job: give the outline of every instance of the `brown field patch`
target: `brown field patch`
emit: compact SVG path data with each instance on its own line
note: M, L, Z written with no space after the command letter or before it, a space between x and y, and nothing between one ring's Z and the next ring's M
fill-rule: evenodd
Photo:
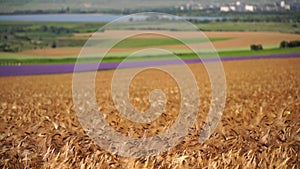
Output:
M78 55L80 52L81 48L44 48L42 49L28 50L20 52L18 53L21 54L27 55L40 56L55 56L59 57L64 56Z
M227 40L216 41L212 42L212 44L217 50L228 49L241 48L245 48L245 47L250 49L250 45L255 44L262 44L263 46L267 46L276 45L279 47L280 42L285 41L287 41L300 40L300 35L294 34L281 33L273 32L204 32L207 37L210 38L231 38ZM186 46L182 45L170 45L168 46L164 46L161 48L168 49L188 49ZM181 36L187 38L195 38L192 33L188 33L186 34L182 33L179 37ZM191 46L197 49L197 48L202 47L205 49L205 44L190 44L190 46Z
M277 45L279 46L280 42L284 40L289 41L296 40L300 40L300 35L274 32L204 32L208 38L231 38L231 39L219 41L212 42L212 44L217 50L237 48L250 48L250 44L261 44L264 46ZM40 49L23 51L18 54L32 55L41 56L66 56L71 55L75 56L79 55L81 48L56 48L54 49L48 48L44 49ZM132 31L106 31L102 33L97 33L94 35L101 34L101 37L118 38L134 32ZM195 38L195 32L174 32L159 31L162 33L166 33L175 36L183 38ZM167 45L165 46L153 46L158 48L170 50L188 50L187 46L181 45ZM138 50L144 48L114 48L109 52L130 52ZM134 38L165 38L159 35L149 34L141 35ZM193 47L197 48L205 48L207 44L189 44ZM86 38L92 35L92 33L85 33L81 34L77 34L74 36L80 37L84 37ZM105 51L105 49L98 49L94 52L101 52ZM139 33L139 31L133 31L135 32Z
M248 47L252 44L273 45L279 45L280 42L284 40L289 41L296 40L300 40L300 35L296 34L292 34L275 32L202 32L209 38L233 38L225 41L220 41L212 42L216 49L223 48L229 48ZM106 31L102 33L96 33L95 36L98 34L104 37L117 38L123 37L125 35L133 33L131 32L142 33L139 31ZM159 32L182 38L196 38L200 34L193 32L187 32L181 31L183 32L169 31L159 31ZM137 37L146 38L153 38L153 37L157 38L162 36L151 34L146 34ZM86 34L77 34L74 36L79 36L88 37L92 35L90 32L90 34L84 33ZM172 45L175 50L179 46ZM153 31L154 33L157 31Z
M213 42L213 45L218 49L227 48L250 47L251 44L262 44L263 46L274 45L278 45L278 48L280 43L280 42L285 40L286 41L300 40L300 35L295 34L291 34L274 32L205 32L208 37L211 38L220 38L218 37L227 38L234 38L229 40L223 41L219 41Z
M90 138L86 136L77 119L72 100L72 74L8 77L0 77L1 90L0 95L0 164L1 168L98 168L211 168L300 168L300 162L299 154L300 148L300 96L300 58L293 59L269 59L223 62L227 79L227 100L223 116L218 128L204 144L199 144L197 132L201 129L203 118L208 110L210 99L210 84L204 68L201 64L195 64L189 65L196 77L201 95L201 105L198 118L193 130L189 133L183 141L169 151L157 156L137 159L129 159L110 154L94 144ZM132 102L138 110L145 110L149 105L147 101L148 91L155 87L160 87L165 92L169 99L169 103L173 108L166 114L166 118L155 122L148 126L148 131L154 135L164 130L160 125L165 125L167 121L174 119L178 110L178 91L176 85L172 79L153 71L146 72L136 77L130 88L130 95ZM110 94L110 82L114 71L99 71L97 75L96 84L97 100L101 110L108 115L107 121L121 133L138 136L143 134L146 126L126 122L120 117L111 103Z

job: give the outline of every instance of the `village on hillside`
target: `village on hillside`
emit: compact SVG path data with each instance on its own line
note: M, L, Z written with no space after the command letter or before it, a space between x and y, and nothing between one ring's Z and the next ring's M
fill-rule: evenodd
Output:
M217 9L222 12L245 12L266 11L289 11L296 10L300 9L300 5L296 3L289 1L277 1L272 4L264 4L258 5L250 3L246 3L239 1L233 2L235 3L230 3L224 4L218 3L206 5L205 4L197 3L197 1L191 1L187 3L177 6L174 7L183 11L194 10L202 10L213 9Z

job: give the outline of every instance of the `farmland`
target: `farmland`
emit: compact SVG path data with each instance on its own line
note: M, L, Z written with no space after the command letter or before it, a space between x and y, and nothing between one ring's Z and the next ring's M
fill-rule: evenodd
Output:
M179 37L187 44L195 48L199 49L199 53L203 47L205 52L205 45L209 44L208 41L209 40L216 49L220 57L235 56L243 56L262 55L273 54L296 53L300 52L299 48L289 48L283 49L279 48L280 42L285 41L300 40L300 35L274 32L204 32L204 34L199 34L196 32L189 32L182 31L178 32L174 31L152 31L152 34L141 35L134 37L128 38L115 45L105 56L103 60L105 62L115 62L122 61L126 56L135 51L146 48L157 48L171 51L182 58L194 58L197 56L181 41L160 35L168 33L168 34ZM80 52L82 46L80 47L67 47L57 46L54 48L47 48L33 49L16 52L0 52L0 65L21 64L54 64L67 63L74 64ZM143 32L128 30L106 30L108 31L95 33L94 36L101 37L99 42L113 40L121 37L125 35L134 33L138 34ZM101 46L101 47L93 49L90 54L85 57L85 59L80 61L86 63L93 62L97 62L99 58L97 58L98 55L108 50L105 46ZM93 33L89 33L84 32L71 34L67 37L71 44L73 40L85 42ZM257 51L250 51L250 44L262 44L265 50ZM136 60L155 59L168 59L168 56L155 56L148 54L154 57L149 58L148 56L136 58ZM59 35L55 35L57 39L62 39ZM195 36L202 36L202 38L195 38ZM69 24L70 27L75 25ZM58 40L56 45L59 45ZM204 37L207 36L208 40Z
M208 77L203 65L199 64L188 65L196 77L201 95L201 102L197 120L193 128L183 140L169 151L157 156L137 159L123 158L109 153L94 144L92 140L85 134L78 121L73 107L71 86L72 74L13 77L0 77L0 84L2 88L0 98L1 105L0 110L1 114L0 119L1 123L0 134L0 166L6 168L38 167L43 168L77 168L81 167L114 168L201 168L205 167L230 168L240 167L245 168L299 168L300 132L299 114L300 108L299 94L300 59L271 59L223 62L227 80L227 96L226 105L222 119L216 131L206 143L199 144L197 134L201 128L204 117L208 111L210 100L210 85ZM178 88L174 80L164 73L156 70L148 70L138 75L132 82L130 86L130 97L133 105L139 110L145 110L149 107L148 94L154 88L162 88L168 99L167 105L171 105L165 115L150 124L143 124L142 128L146 128L150 135L158 134L166 129L175 119L179 107ZM96 81L96 93L97 101L102 112L107 115L106 119L110 125L123 134L138 137L144 134L140 125L122 119L116 110L110 97L110 88L111 78L114 71L98 71ZM160 79L165 79L162 84Z
M260 20L259 22L221 21L198 22L194 24L205 32L170 29L149 29L148 33L140 34L152 24L147 22L136 29L129 27L122 31L118 26L94 32L107 23L47 22L0 22L1 47L0 58L0 102L0 168L201 168L300 168L300 77L300 47L290 45L300 40L298 21L276 22L271 21L265 22ZM154 122L138 123L125 118L117 109L113 101L112 86L112 79L117 71L123 72L135 69L146 62L164 63L159 68L170 67L180 71L178 62L172 63L172 53L185 60L195 78L200 95L199 108L196 120L186 136L173 148L156 156L133 158L126 158L109 152L95 142L88 134L91 130L84 130L75 110L73 75L74 67L74 63L85 63L81 65L96 65L103 56L103 64L115 66L133 53L132 57L127 60L130 66L125 69L113 70L117 67L97 70L94 82L97 108L111 127L124 136L135 138L147 138L161 134L175 123L182 107L180 103L182 94L176 80L165 72L151 68L136 74L129 85L129 99L135 109L146 113L152 103L150 93L155 89L161 89L167 99L166 110ZM195 54L187 45L192 46L203 58L210 58L211 49L220 56L226 77L226 106L217 128L206 142L198 143L204 125L211 125L205 122L210 107L213 103L211 82L205 67L213 62L199 63ZM110 47L109 42L133 33L137 34ZM95 43L84 46L90 51L82 52L82 47L93 34ZM156 54L154 48L169 52ZM250 49L252 45L262 46L259 50ZM185 87L191 96L197 93ZM178 76L187 76L183 72L177 71ZM126 83L122 81L117 86L121 86ZM79 72L82 76L89 72ZM83 78L79 83L87 83Z
M79 33L89 33L97 31L97 30L107 23L83 23L69 22L65 23L59 22L24 22L0 21L0 33L2 41L0 45L0 51L11 52L16 52L33 49L49 48L72 47L82 47L87 39L89 37L73 36ZM200 23L196 23L196 25L199 29L207 32L211 31L240 32L240 31L247 32L270 32L297 33L298 27L298 23L267 22L268 23L260 22L256 23L256 22L229 22L218 22ZM213 40L225 40L221 37L213 37L212 41ZM168 41L169 44L174 44L174 40L173 42ZM167 44L164 41L163 44Z
M100 58L96 57L86 57L78 59L76 56L66 57L47 57L27 56L15 54L11 54L9 55L3 55L3 58L0 57L0 65L23 65L46 64L64 64L87 63L98 63ZM299 53L299 48L294 48L290 49L271 49L260 51L227 51L219 52L219 57L222 58L231 57L231 58L243 56L261 56L277 54L291 54L291 55ZM166 55L159 55L157 56L153 56L149 57L145 56L135 57L128 59L128 61L141 61L162 60L166 60L173 59L173 57ZM106 63L114 62L115 63L123 61L125 59L124 55L127 53L120 53L119 57L114 54L112 55L105 56L101 62ZM191 53L181 53L176 55L182 59L191 59L198 58L197 54Z
M246 32L250 31L257 32L276 32L295 33L300 33L299 30L299 23L292 23L272 22L233 22L227 21L229 22L218 22L200 23L196 24L201 30L206 31L233 31Z

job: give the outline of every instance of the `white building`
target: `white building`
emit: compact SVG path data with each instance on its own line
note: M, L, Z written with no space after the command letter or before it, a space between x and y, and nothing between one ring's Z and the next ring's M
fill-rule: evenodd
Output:
M284 8L285 8L286 4L285 5L285 1L281 1L280 4L281 7Z
M255 10L255 6L251 5L245 5L245 11L247 11L254 12Z
M286 4L284 8L287 10L291 10L291 6L287 4Z
M231 6L229 7L231 11L236 11L236 6Z
M286 10L291 10L291 6L284 1L281 1L280 3L280 7Z
M185 10L185 7L184 6L180 6L179 8L181 11Z
M200 4L195 4L193 5L192 5L191 9L194 10L203 10L205 8Z
M221 6L220 9L221 12L229 12L230 10L231 9L227 6Z

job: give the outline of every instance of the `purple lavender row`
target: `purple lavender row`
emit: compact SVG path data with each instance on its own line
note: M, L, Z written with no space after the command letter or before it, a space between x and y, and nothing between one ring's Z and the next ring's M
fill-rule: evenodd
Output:
M4 66L0 66L0 76L15 76L30 75L49 74L68 73L89 71L104 70L120 68L146 67L155 66L171 65L182 64L182 60L156 60L152 61L140 61L128 62L122 63L119 68L119 62L112 62L97 64L96 63L90 64L76 64L78 65L72 64L57 64L27 65L18 65ZM269 55L247 56L224 57L222 58L203 58L200 60L199 58L191 59L182 59L187 64L200 63L207 62L224 61L245 60L256 59L279 58L293 58L300 57L300 53L294 53L292 54L275 54Z

